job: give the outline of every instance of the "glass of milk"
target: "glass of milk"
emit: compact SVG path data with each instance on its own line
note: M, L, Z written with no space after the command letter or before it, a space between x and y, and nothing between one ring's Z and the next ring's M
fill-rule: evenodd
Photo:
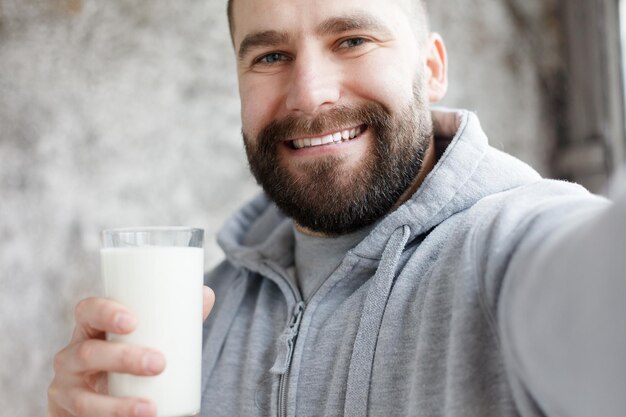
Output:
M200 411L203 290L203 230L183 227L160 227L156 228L135 228L106 230L102 232L101 266L106 296L124 305L138 316L137 327L132 333L125 335L107 334L108 341L152 347L162 352L166 360L165 370L158 376L135 376L126 374L108 373L108 386L110 395L121 397L136 397L150 399L156 404L158 417L179 417L196 415Z

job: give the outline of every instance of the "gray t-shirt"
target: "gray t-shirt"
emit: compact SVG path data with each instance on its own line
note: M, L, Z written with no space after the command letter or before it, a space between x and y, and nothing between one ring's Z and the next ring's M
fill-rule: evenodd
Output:
M364 239L371 230L371 227L366 227L350 234L337 237L318 237L305 234L294 227L295 241L295 268L294 275L304 301L308 301L313 294L317 291L325 281L338 267L348 251L353 248Z

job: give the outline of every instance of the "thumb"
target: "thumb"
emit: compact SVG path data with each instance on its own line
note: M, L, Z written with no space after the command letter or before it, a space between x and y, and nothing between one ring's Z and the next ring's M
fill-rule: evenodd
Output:
M212 289L204 285L203 290L203 321L204 319L205 321L208 316L214 305L215 299L215 294Z

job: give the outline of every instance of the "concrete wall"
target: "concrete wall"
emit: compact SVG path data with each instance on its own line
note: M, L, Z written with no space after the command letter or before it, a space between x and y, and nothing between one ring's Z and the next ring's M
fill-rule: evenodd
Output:
M239 131L239 109L233 59L224 13L225 1L50 0L0 0L0 334L0 414L18 417L45 415L46 388L51 378L51 358L70 338L74 305L80 298L100 292L98 253L101 228L132 225L182 224L206 228L209 241L227 215L257 190L246 167ZM452 0L432 3L433 26L445 36L450 51L451 85L446 105L467 107L478 112L495 145L517 155L547 173L547 151L554 141L555 121L552 113L555 96L549 87L560 71L559 23L553 1ZM207 248L207 266L216 263L221 256L212 241Z

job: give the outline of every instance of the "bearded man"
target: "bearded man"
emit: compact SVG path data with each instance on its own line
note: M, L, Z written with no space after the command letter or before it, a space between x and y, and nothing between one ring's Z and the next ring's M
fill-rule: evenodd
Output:
M443 38L429 32L423 4L406 0L230 0L228 14L237 63L244 141L251 171L265 192L228 220L218 237L227 259L206 276L205 316L217 301L204 326L202 416L618 416L626 411L626 328L619 320L625 313L626 194L611 203L573 184L546 180L522 162L489 146L475 114L461 110L430 110L447 92L447 62ZM76 334L69 346L57 355L56 376L49 389L49 416L157 416L154 405L145 399L108 397L103 382L107 370L154 376L166 366L159 352L139 347L124 348L102 341L88 349L80 349L106 332L127 333L135 327L133 313L111 300L92 298L79 303Z

